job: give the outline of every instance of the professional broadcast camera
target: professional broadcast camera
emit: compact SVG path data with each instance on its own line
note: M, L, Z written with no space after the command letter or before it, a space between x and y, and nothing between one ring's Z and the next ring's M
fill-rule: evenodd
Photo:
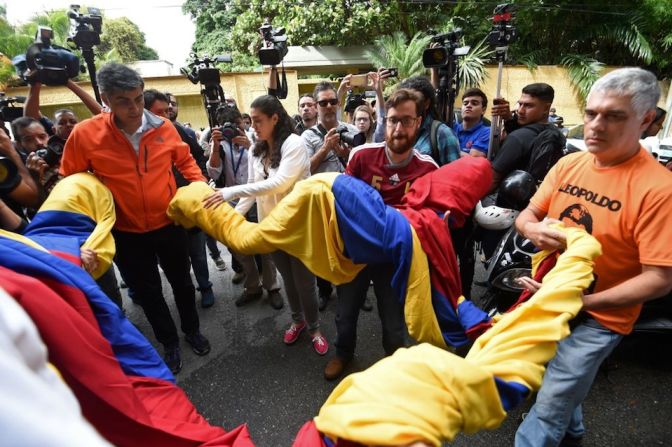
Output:
M351 131L345 124L341 124L336 128L335 132L339 134L340 137L340 141L345 143L352 147L356 147L366 143L366 136L363 132L359 132Z
M493 16L493 28L488 35L488 41L491 46L496 47L507 47L517 39L517 32L515 26L512 25L512 22L515 17L514 5L510 4L500 4L495 8Z
M91 7L88 8L88 14L80 13L80 5L71 5L67 16L71 19L71 31L67 41L81 50L88 49L100 44L100 37L102 30L102 16L99 9Z
M28 48L25 55L18 55L11 61L17 70L17 75L29 83L37 82L51 86L65 85L70 78L76 77L79 73L79 60L76 55L64 48L50 44L53 37L53 29L39 25L34 43ZM29 68L31 71L30 75L25 74Z
M215 67L215 63L231 63L232 59L230 55L221 55L210 58L207 54L201 58L195 53L190 54L191 61L188 65L189 69L184 67L179 70L194 84L202 84L201 93L208 117L210 129L217 126L216 112L219 106L225 103L225 96L221 85L219 69Z
M5 122L10 122L14 120L23 116L23 108L15 106L15 103L22 104L20 103L25 103L26 98L22 96L16 97L7 97L4 92L0 92L0 119Z
M260 62L263 65L269 65L274 66L280 64L283 59L286 55L288 51L287 38L284 27L274 29L270 23L266 22L258 29L263 39L263 43L258 53Z
M432 36L431 41L436 45L423 51L423 65L427 68L433 68L438 69L439 82L439 86L437 90L437 109L442 120L452 127L454 120L454 115L453 111L455 99L459 91L458 63L457 61L458 57L466 55L471 47L460 47L459 40L463 35L462 29L456 27L453 31Z

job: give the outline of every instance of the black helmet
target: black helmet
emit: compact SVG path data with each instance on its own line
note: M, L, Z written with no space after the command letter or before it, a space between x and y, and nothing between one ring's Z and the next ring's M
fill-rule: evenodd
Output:
M536 183L533 177L527 172L520 170L515 170L503 180L499 188L496 204L501 207L522 211L528 204L533 195L536 190Z

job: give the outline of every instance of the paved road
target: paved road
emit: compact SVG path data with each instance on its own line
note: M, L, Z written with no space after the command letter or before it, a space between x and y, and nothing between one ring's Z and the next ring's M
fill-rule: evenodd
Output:
M212 423L229 429L244 423L248 424L252 438L258 447L277 447L290 446L300 426L316 414L336 383L325 381L321 373L331 352L321 358L312 349L305 333L293 347L282 344L282 334L290 322L288 306L279 311L271 308L265 298L241 308L235 307L232 300L242 292L242 286L231 285L232 270L218 272L211 263L211 277L217 299L215 306L209 309L199 309L203 331L210 339L213 349L209 355L199 358L182 342L184 367L178 378L178 383L185 390L201 413ZM626 339L614 356L608 373L600 373L584 407L588 430L584 446L641 446L672 445L672 337L640 337ZM375 310L361 313L359 328L357 356L349 368L353 371L364 369L379 360L383 354L379 324ZM511 446L521 413L528 410L529 404L512 413L499 429L456 438L452 446ZM142 312L138 307L125 300L128 317L156 344ZM335 340L334 300L322 315L322 329L330 343ZM164 293L172 297L169 286L164 282ZM475 296L483 292L476 288Z

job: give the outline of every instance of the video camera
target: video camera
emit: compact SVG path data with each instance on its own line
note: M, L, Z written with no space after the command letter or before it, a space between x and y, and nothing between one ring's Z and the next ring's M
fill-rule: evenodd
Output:
M84 14L80 12L80 6L72 4L67 16L71 19L71 26L70 35L67 40L72 45L79 49L91 49L92 47L100 44L100 37L102 30L102 16L98 8L88 7L88 14Z
M184 67L179 70L194 84L202 84L201 93L208 117L210 128L214 128L217 122L216 115L217 109L223 104L225 104L225 96L221 85L219 69L215 67L215 63L231 63L232 59L230 55L220 55L210 58L207 54L201 58L195 53L190 54L191 61L188 65L189 69Z
M34 43L28 48L25 54L16 56L12 61L18 76L28 83L38 82L50 86L66 85L69 79L78 76L80 66L78 57L65 48L50 44L53 37L53 29L39 25ZM26 75L27 69L31 69L31 75Z
M266 22L258 29L263 39L263 43L258 53L260 62L263 65L269 65L274 66L280 64L280 63L286 55L288 51L287 38L284 27L278 28L273 28L271 24Z
M470 47L459 47L459 40L463 35L463 29L457 28L450 32L436 35L431 38L431 42L441 44L438 46L424 50L422 57L424 68L438 68L447 66L454 57L463 56L468 53Z
M0 118L5 122L11 122L14 120L23 116L23 108L15 106L15 103L21 104L26 102L26 97L21 96L15 97L7 97L4 92L0 92Z
M493 28L488 35L488 41L491 46L496 47L507 47L517 39L517 32L515 27L511 23L515 17L514 5L510 4L501 4L495 7L493 15Z

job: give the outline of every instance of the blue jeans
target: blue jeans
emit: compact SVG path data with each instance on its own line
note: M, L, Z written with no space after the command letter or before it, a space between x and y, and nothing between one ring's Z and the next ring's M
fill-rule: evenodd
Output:
M201 291L212 288L212 284L209 279L209 274L206 251L206 234L202 231L195 232L187 231L189 242L189 255L192 267L198 286L198 290Z
M585 430L583 423L581 406L591 387L600 365L619 343L623 336L604 327L594 319L590 318L577 326L568 337L559 343L557 353L548 365L535 403L519 427L515 437L515 447L547 447L558 446L566 434L576 437L583 436Z

